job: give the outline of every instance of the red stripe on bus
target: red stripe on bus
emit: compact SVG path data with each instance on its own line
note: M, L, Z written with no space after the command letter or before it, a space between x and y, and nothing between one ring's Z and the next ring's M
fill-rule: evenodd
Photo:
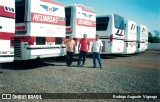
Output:
M96 23L94 21L83 19L77 18L77 25L90 27L96 27Z
M11 40L12 37L14 37L14 33L2 32L0 32L0 39L3 40Z
M85 38L90 42L94 42L92 41L96 38ZM83 38L72 38L77 42L78 42Z
M43 2L49 3L61 6L64 6L64 4L51 0L40 0Z
M85 8L85 6L81 5L76 6L79 7L84 11L96 14L96 12Z
M22 42L28 42L28 45L34 45L35 40L36 42L36 37L32 36L16 36L15 39L17 39L21 41Z
M16 36L15 39L18 39L22 42L28 42L28 45L34 45L34 42L36 42L36 37L41 37L39 36ZM65 37L44 37L46 38L46 42L55 42L55 38L62 38L62 41L66 40L65 39Z
M16 26L16 30L25 30L26 28L26 26Z
M115 39L120 39L124 40L123 36L118 36L118 37L112 34L109 36L99 36L100 39L108 39L106 38Z
M55 42L55 37L46 37L46 42Z
M31 21L34 22L40 23L53 24L61 25L65 26L65 21L63 16L61 19L61 17L49 15L35 13L31 13Z
M14 12L9 12L5 11L5 10L4 6L0 6L0 16L10 17L11 18L15 18L15 16Z

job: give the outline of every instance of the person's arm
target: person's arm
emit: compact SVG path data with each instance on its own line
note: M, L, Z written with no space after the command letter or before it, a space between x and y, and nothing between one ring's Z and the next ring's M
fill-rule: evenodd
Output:
M101 40L100 43L101 43L100 46L99 52L101 53L102 52L102 48L103 44Z
M64 44L68 41L66 40L63 42L62 43L60 46L63 47L63 43Z
M73 40L74 41L73 46L73 50L75 53L75 47L76 49L75 45L76 47L76 42Z
M91 48L91 52L93 52L93 45Z
M80 46L81 46L79 41L78 48L78 53L80 50Z
M82 41L82 39L80 39L78 46L78 52L80 52L81 45Z
M101 54L102 48L102 46L101 45L99 51Z
M93 52L93 48L94 40L93 43L91 45L91 52Z
M88 40L88 52L90 49L90 42Z

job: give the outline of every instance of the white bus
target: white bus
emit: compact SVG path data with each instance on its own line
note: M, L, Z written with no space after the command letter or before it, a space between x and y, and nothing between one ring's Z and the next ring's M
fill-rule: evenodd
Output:
M136 28L138 29L137 32L137 36L136 47L137 45L136 49L136 53L140 53L145 51L148 47L148 28L147 27L143 25L140 25Z
M145 41L145 46L144 51L148 49L148 30L147 26L144 26L143 28L144 32L143 30L144 33Z
M16 34L14 40L14 47L15 60L24 60L49 57L59 56L63 56L64 54L64 48L60 48L61 43L62 43L65 38L65 31L66 33L65 24L65 14L64 5L60 3L53 0L16 0Z
M124 42L124 54L134 54L136 51L136 46L137 32L137 26L136 22L129 20L125 22L125 27Z
M116 14L110 14L112 15L97 16L96 23L96 29L97 33L102 41L103 42L102 53L103 54L123 54L124 48L124 18Z
M15 32L15 4L14 0L0 0L0 63L11 62L13 62L14 58L14 52L13 43L13 39Z
M87 38L90 42L91 43L92 43L95 37L96 33L96 14L94 10L92 8L84 6L85 5L75 4L73 5L69 5L65 7L66 19L66 36L72 35L77 44L77 46L75 48L75 53L78 53L78 45L81 38L83 38L83 34L87 34ZM89 53L91 51L90 49Z

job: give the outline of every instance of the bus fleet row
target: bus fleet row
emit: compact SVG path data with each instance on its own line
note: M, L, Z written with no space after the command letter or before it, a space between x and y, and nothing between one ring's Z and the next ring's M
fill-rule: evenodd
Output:
M91 8L83 5L77 4L65 6L61 3L51 0L0 0L0 63L9 62L16 60L27 60L31 59L51 57L64 56L65 54L65 47L59 48L62 43L71 33L73 37L77 44L75 48L75 53L78 53L78 44L81 38L83 38L83 34L87 34L87 39L92 43L94 39L96 34L98 34L104 45L102 50L102 54L130 54L143 52L147 49L148 41L148 27L141 25L137 25L136 22L129 20L124 22L124 18L116 14L107 15L101 16L96 16L96 12Z

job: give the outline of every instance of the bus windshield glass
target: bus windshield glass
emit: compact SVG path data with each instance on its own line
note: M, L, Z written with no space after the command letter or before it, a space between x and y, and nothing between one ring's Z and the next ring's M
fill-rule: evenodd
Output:
M109 17L97 17L96 20L96 30L98 31L102 31L107 30L109 21Z
M114 22L115 28L119 29L124 30L124 18L119 16L115 14L114 15Z

